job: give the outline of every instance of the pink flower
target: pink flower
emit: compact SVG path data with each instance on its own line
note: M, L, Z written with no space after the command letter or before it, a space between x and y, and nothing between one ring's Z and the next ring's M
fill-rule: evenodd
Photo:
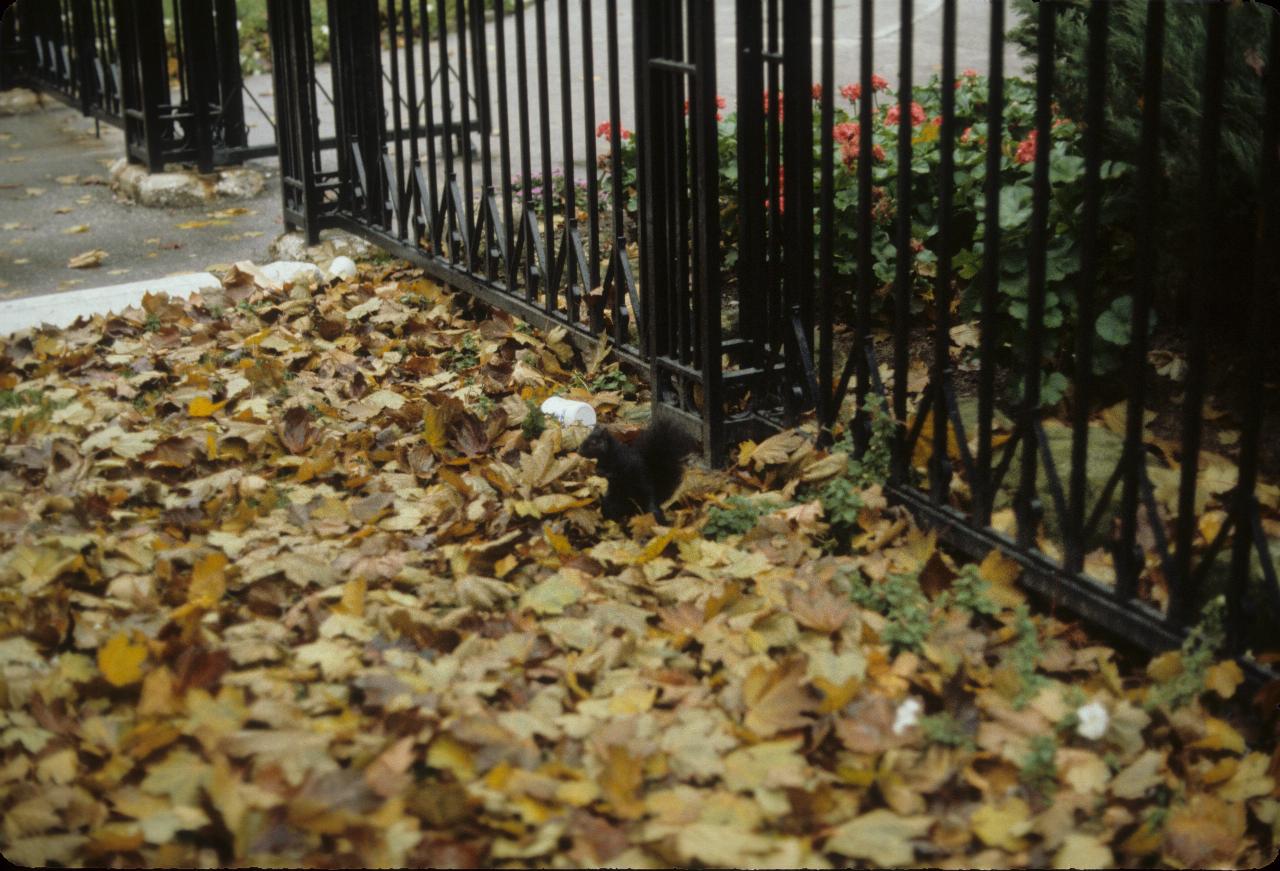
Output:
M871 78L872 90L875 91L880 91L887 90L889 86L886 79L874 73Z
M886 156L885 152L881 145L877 144L874 144L872 150L874 160L878 162L884 161Z
M922 106L917 102L912 101L910 108L912 126L918 126L926 120L926 114ZM898 123L900 119L900 104L895 104L886 111L885 122L888 125L893 125Z
M850 121L836 124L833 129L833 138L839 143L858 142L860 135L860 126L855 122Z
M843 143L841 154L842 161L847 168L851 170L855 167L858 155L859 147L859 143L856 139Z
M942 116L938 114L932 121L932 125L936 127L940 127L942 123Z
M852 103L856 103L861 97L861 87L859 83L847 84L840 89L840 94Z
M823 90L821 83L813 83L811 91L812 99L818 101L822 99Z
M965 128L960 137L960 142L968 144L972 131L972 126Z
M971 68L966 68L962 73L963 78L976 78L979 74L975 69Z
M1026 164L1032 162L1036 159L1038 149L1037 134L1036 130L1032 129L1029 133L1027 138L1019 144L1015 154L1015 160L1020 164Z
M597 126L596 132L596 136L601 139L612 140L613 132L611 122L606 121ZM628 140L633 136L632 132L621 126L620 131L620 136L622 140Z

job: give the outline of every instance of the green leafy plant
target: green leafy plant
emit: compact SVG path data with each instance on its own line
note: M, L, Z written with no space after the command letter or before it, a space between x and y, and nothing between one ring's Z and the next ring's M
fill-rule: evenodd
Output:
M1057 788L1056 741L1052 735L1037 735L1031 739L1029 752L1022 762L1020 768L1020 775L1024 784L1047 799L1052 797Z
M930 715L920 718L918 723L922 733L928 741L960 748L973 748L973 738L956 717L949 712L944 711L937 714Z
M546 417L537 403L532 400L526 400L527 413L521 424L521 431L526 441L532 442L542 435L546 428Z
M883 582L875 583L860 578L852 585L851 596L858 605L885 616L887 622L881 637L895 652L903 650L919 651L932 629L933 621L930 602L919 585L918 575L888 575Z
M479 364L479 346L473 333L466 333L455 347L445 352L444 361L449 368L456 370L464 370L473 368Z
M1149 690L1145 706L1149 709L1164 707L1174 709L1184 706L1196 698L1204 689L1206 672L1215 660L1225 641L1225 598L1218 597L1208 603L1203 610L1201 621L1190 631L1181 648L1181 661L1182 669L1176 676L1155 685Z
M754 528L760 517L771 512L774 507L752 501L742 496L729 497L727 507L713 506L708 510L708 518L702 530L703 536L713 540L721 540L731 535L745 534Z
M1161 175L1155 207L1142 215L1131 197L1116 217L1133 227L1140 220L1153 222L1157 237L1155 302L1163 317L1186 319L1195 315L1183 303L1196 277L1186 258L1201 236L1203 209L1199 197L1208 7L1213 4L1190 3L1150 4L1141 0L1115 0L1109 3L1104 121L1101 130L1104 158L1133 161L1141 142L1146 34L1151 13L1159 9L1165 22L1159 138ZM1211 268L1224 292L1249 286L1254 213L1260 190L1257 177L1265 113L1267 39L1274 11L1259 3L1231 3L1226 15L1223 89L1219 104L1224 124L1217 164L1218 198L1209 210L1215 228L1229 244L1215 245ZM1088 10L1092 4L1079 0L1067 0L1050 5L1055 14L1053 97L1065 116L1083 119L1087 97L1088 66L1081 61L1088 47ZM1038 45L1039 5L1029 0L1014 0L1016 13L1009 37L1034 64ZM1209 325L1238 334L1244 318L1257 315L1242 295L1211 307Z
M939 595L936 601L939 608L956 607L974 615L980 614L989 616L998 613L999 608L987 593L991 586L980 575L978 565L968 564L963 567L948 589Z
M1000 264L996 310L990 313L997 351L1008 363L1020 362L1029 331L1029 279L1031 251L1032 181L1037 153L1043 153L1051 162L1043 326L1045 351L1040 400L1047 406L1061 400L1069 385L1062 373L1073 361L1075 332L1080 328L1096 332L1094 371L1103 375L1120 367L1128 336L1124 325L1134 240L1120 217L1128 214L1133 168L1122 155L1105 161L1100 170L1102 184L1099 295L1094 324L1079 324L1075 299L1080 276L1085 170L1083 129L1075 117L1056 112L1050 146L1041 148L1034 133L1035 83L1015 78L1005 80L1004 130L990 131L986 122L988 79L968 69L956 79L955 98L956 137L953 149L952 282L962 319L979 316L985 273L987 141L994 134L1000 141ZM912 313L925 314L934 304L940 248L941 83L937 75L908 95L895 94L879 76L873 77L873 121L871 130L873 223L871 247L877 297L887 306L891 300L898 260L909 257ZM861 158L856 85L845 85L836 107L832 133L838 147L833 182L835 213L832 242L841 305L849 302L856 282L859 197L857 163ZM719 192L723 267L732 270L738 258L739 175L736 112L719 118ZM896 180L903 169L912 175L909 250L900 251L895 241L898 211ZM619 186L626 189L628 214L634 214L635 137L621 140L623 171ZM911 165L899 168L896 146L902 112L910 113L913 132ZM825 132L818 111L813 112L814 183L817 190ZM1021 390L1015 378L1008 389Z
M1015 708L1022 709L1047 682L1046 678L1037 672L1037 664L1042 652L1035 623L1025 604L1019 604L1015 610L1014 617L1014 627L1018 637L1009 653L1009 661L1019 675L1021 688L1013 701Z
M637 387L619 366L615 365L598 374L588 385L592 392L603 392L614 391L626 394L634 393Z

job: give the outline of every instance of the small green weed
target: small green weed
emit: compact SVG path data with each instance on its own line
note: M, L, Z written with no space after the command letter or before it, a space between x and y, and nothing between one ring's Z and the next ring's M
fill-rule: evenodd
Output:
M462 337L461 341L456 347L445 352L444 358L446 365L455 370L463 370L473 368L479 364L479 347L474 334L468 333Z
M721 540L731 535L745 534L754 528L760 517L772 511L773 507L757 504L741 496L732 496L728 501L729 507L713 506L708 513L708 519L702 530L704 537L715 540Z
M974 615L982 614L990 616L998 613L999 609L995 602L988 596L989 584L981 578L977 564L968 564L961 569L959 575L952 583L951 587L938 597L937 604L939 608L956 607Z
M1041 650L1037 630L1026 605L1019 605L1015 610L1015 628L1018 634L1018 638L1009 654L1009 660L1021 679L1021 687L1013 702L1015 708L1022 709L1047 682L1045 677L1036 672L1037 663L1041 655Z
M889 575L882 583L871 583L862 578L853 584L851 592L852 599L861 606L887 617L887 624L882 634L882 640L891 645L895 653L904 650L919 651L932 629L933 622L930 602L919 585L918 575Z
M919 723L922 733L928 741L960 748L971 748L973 744L972 737L959 721L951 713L943 711L937 714L927 716L920 718Z
M1206 604L1199 624L1191 630L1181 648L1182 671L1174 677L1152 687L1148 693L1145 706L1148 710L1161 706L1176 709L1189 703L1203 691L1206 672L1215 659L1225 640L1224 618L1225 614L1225 600L1220 596Z
M848 427L842 437L835 445L835 449L847 453L850 459L847 477L860 489L887 482L890 473L893 441L895 436L897 425L886 409L884 399L875 393L867 397L864 407L868 413L870 425L870 435L866 452L860 457L856 457L852 428Z
M546 428L546 417L537 403L533 400L526 400L527 413L521 424L522 434L527 441L532 442L542 435Z
M1021 763L1020 772L1023 783L1046 799L1051 798L1056 790L1057 784L1056 752L1057 746L1053 737L1048 735L1037 735L1031 741L1030 751Z

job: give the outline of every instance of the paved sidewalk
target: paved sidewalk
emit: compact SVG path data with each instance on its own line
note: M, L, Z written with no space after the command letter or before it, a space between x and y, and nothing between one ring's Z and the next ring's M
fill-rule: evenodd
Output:
M226 201L185 209L145 209L118 200L108 186L109 166L124 154L123 135L116 128L103 125L100 139L94 136L94 122L47 96L45 111L0 118L0 300L159 278L179 273L203 272L217 265L245 259L263 260L272 241L283 231L275 160L253 164L269 174L263 193L250 200ZM108 252L100 267L86 269L68 268L69 259L93 250Z

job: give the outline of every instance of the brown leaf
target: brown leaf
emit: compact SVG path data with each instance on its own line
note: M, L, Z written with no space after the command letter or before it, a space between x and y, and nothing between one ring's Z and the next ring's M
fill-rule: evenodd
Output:
M1172 812L1167 820L1164 833L1163 848L1168 856L1184 868L1202 868L1231 866L1241 850L1246 823L1243 805L1205 794L1193 794L1186 803Z
M292 453L298 455L306 453L314 444L319 435L319 430L313 425L311 413L301 406L293 406L285 414L278 428L278 433L284 446Z
M764 666L756 666L743 683L743 697L748 709L744 722L747 728L761 737L769 737L783 731L808 726L818 704L803 685L807 666L802 658L794 658L771 669Z

